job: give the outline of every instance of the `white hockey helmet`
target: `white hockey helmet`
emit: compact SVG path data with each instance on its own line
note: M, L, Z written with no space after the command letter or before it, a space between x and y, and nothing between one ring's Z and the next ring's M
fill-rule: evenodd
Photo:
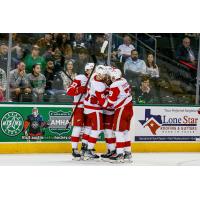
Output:
M102 75L103 76L107 74L107 71L105 66L103 65L98 65L96 68L96 74L98 75Z
M105 66L105 68L107 72L108 75L111 76L111 73L113 69L111 66Z
M87 63L85 66L85 71L88 70L90 70L94 68L94 63Z
M111 78L112 79L116 80L122 77L122 74L120 69L114 68L111 72L111 76L110 74Z

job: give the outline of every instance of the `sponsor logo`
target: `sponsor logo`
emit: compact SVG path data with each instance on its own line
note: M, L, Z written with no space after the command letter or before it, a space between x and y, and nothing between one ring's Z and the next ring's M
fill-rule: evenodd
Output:
M160 127L161 130L171 130L175 131L184 130L195 130L198 122L198 118L187 116L189 115L185 115L180 117L173 117L165 115L155 115L151 113L151 109L145 109L145 119L143 120L139 120L140 124L145 128L146 127L148 127L153 135L156 135L157 131Z
M23 129L23 118L19 113L15 112L10 112L6 113L2 118L1 123L1 128L4 134L5 134L9 136L15 136L21 133Z
M149 127L150 130L153 135L156 135L156 131L161 127L162 123L161 115L152 115L151 113L151 109L145 109L145 119L143 120L139 120L139 121L142 125L145 129L145 127Z
M71 126L69 126L66 130L66 125L67 125L71 116L71 112L58 111L56 112L50 111L49 114L49 130L53 133L59 135L65 134L67 133L71 130Z

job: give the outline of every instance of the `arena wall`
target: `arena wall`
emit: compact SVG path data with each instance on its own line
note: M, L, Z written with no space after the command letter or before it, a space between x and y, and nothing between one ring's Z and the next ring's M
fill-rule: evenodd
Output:
M70 117L73 105L67 105L27 104L13 104L5 103L0 105L0 153L62 153L71 152L70 138L71 132L71 127L66 131L66 122ZM135 152L200 152L200 127L199 123L200 117L199 107L191 106L162 106L164 105L157 106L153 105L149 106L145 105L134 106L134 116L131 123L132 151ZM45 135L41 138L30 138L28 135L28 130L25 131L23 127L24 123L32 112L32 107L37 107L45 123L50 124L41 128ZM106 146L104 142L103 133L95 147L98 152L103 152L106 150Z

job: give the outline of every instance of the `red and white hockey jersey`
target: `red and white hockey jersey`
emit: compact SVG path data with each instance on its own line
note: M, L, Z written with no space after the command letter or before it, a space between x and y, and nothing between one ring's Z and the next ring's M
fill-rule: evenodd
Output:
M85 98L86 92L86 88L85 88L88 78L88 77L82 74L81 75L77 75L74 80L68 88L67 91L67 95L75 97L74 98L74 103L72 104L77 105L77 102L79 108L83 108L83 103ZM82 94L83 94L83 95L79 103L78 103L79 99Z
M112 105L111 105L107 106L107 107L103 109L103 114L108 115L113 115L114 113L114 106ZM106 89L105 92L106 98L109 94L110 89L108 85L106 85Z
M113 104L115 109L126 106L127 105L132 103L132 97L130 91L130 86L126 80L127 79L122 78L117 80L111 84L109 93L108 100L109 104Z
M102 107L103 107L106 102L106 98L105 94L106 88L106 84L104 82L96 80L96 76L94 76L93 81L92 79L88 85L87 92L87 94L84 101L84 113L87 114L91 113L95 111L95 112L97 111L103 113ZM92 103L92 99L95 99L96 102L94 103Z

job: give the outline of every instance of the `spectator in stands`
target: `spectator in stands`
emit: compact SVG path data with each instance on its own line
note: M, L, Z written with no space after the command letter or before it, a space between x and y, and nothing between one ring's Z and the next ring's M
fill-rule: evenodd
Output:
M56 73L55 68L55 66L53 61L51 60L47 62L47 65L44 73L46 80L46 85L45 90L46 94L51 95L52 98L54 98L56 94L63 93L64 93L62 78L60 76L60 70L59 72L57 71Z
M71 60L67 61L66 60L66 65L64 69L58 72L54 73L53 68L53 63L50 64L52 65L47 66L47 70L45 71L45 75L47 79L47 85L45 91L46 89L47 94L53 95L66 94L66 91L68 87L71 83L71 78L73 81L76 75L76 74L73 70L73 61Z
M72 45L66 45L66 46L63 53L64 53L65 60L71 60L72 58L73 52L71 46Z
M5 43L1 43L0 46L0 68L4 70L4 72L7 72L7 61L8 57L7 59L8 53L8 47Z
M96 64L99 65L106 65L107 57L106 59L105 54L99 53L98 52L95 56L96 60Z
M153 100L154 96L152 90L150 86L150 81L148 77L146 76L145 75L142 79L141 84L139 88L139 92L137 93L136 94L136 98L138 101L138 103L142 104L147 103L151 103Z
M146 64L147 68L147 75L148 73L150 77L153 78L158 78L159 76L159 71L158 67L154 61L154 57L152 53L149 53L147 56Z
M74 61L70 60L66 62L66 66L64 72L62 70L61 74L60 74L63 81L63 86L64 90L67 90L68 86L72 83L72 80L74 80L77 74L74 72L73 67L73 62Z
M185 37L182 42L182 45L179 46L176 51L176 59L180 62L187 65L187 63L194 65L196 65L196 58L194 50L190 47L191 43L190 38L186 37Z
M44 75L42 74L41 73L41 68L40 64L34 64L32 67L32 73L28 74L28 80L29 80L32 92L33 100L35 102L39 102L43 101L43 97L46 85L46 79Z
M12 54L12 60L15 65L14 64L14 69L15 69L17 64L18 64L19 61L24 60L24 59L26 56L26 55L30 54L30 49L33 47L29 44L29 40L28 43L23 41L23 38L22 38L16 34L17 37L14 37L13 41Z
M105 53L106 51L105 49L104 52L103 51L102 47L106 39L105 36L105 34L96 34L95 37L95 41L93 45L93 50L95 53L96 54L100 53ZM107 44L106 49L108 46Z
M124 72L125 74L132 73L140 75L141 74L145 74L147 73L147 69L146 65L144 61L138 58L138 54L137 50L132 50L131 53L131 57L127 59L127 60L124 65Z
M65 60L63 55L62 54L61 50L57 47L54 51L53 55L54 65L55 72L63 71L64 69L64 62Z
M46 65L46 63L44 59L44 58L39 55L40 53L40 49L38 45L33 45L32 48L31 54L30 54L25 57L24 61L26 65L26 72L28 73L32 73L32 66L36 64L40 64L41 68L41 72L43 73Z
M44 72L44 75L46 79L46 85L45 90L47 91L52 90L54 77L55 73L54 72L54 62L51 60L50 59L47 63L46 68Z
M159 77L160 77L159 70L157 65L154 61L154 57L152 53L149 53L147 56L146 64L147 68L147 73L149 76L151 83L151 85L154 90L154 96L157 98L161 97L160 96L160 92Z
M127 60L124 65L124 72L125 76L132 88L134 88L135 93L138 93L139 88L137 87L140 85L142 76L145 74L146 74L147 69L145 62L142 60L138 59L138 52L136 50L132 50L131 53L131 57L127 59Z
M47 33L43 36L45 37L43 37L37 41L37 44L40 48L41 53L44 53L47 49L48 47L53 45L53 41L52 38L53 40L52 34Z
M0 102L2 102L6 99L4 97L5 95L6 87L7 83L7 79L6 74L4 70L0 68Z
M53 48L53 47L49 45L48 47L47 45L47 48L42 57L46 60L44 61L53 60L54 53Z
M125 62L127 58L129 58L131 55L131 51L135 49L136 48L132 45L132 41L131 39L127 34L123 39L123 44L121 44L118 48L118 56L120 59L120 61Z
M54 50L55 48L59 48L59 50L64 54L66 54L66 51L69 55L69 51L72 55L72 50L70 38L70 34L65 34L59 33L56 37L54 43L53 48L54 46Z
M13 47L12 48L12 59L15 64L15 65L20 61L24 59L26 51L22 46L21 44L17 44Z
M74 37L74 41L72 43L73 49L80 48L87 48L87 43L84 37L84 34L82 33L75 33Z
M27 75L25 71L25 66L24 62L20 61L17 64L17 68L11 71L10 74L10 87L12 99L16 100L14 101L19 101L20 99L20 95L26 93L30 94L31 92L30 86Z
M74 71L78 74L83 74L84 72L84 68L87 62L88 64L89 60L89 57L88 50L83 48L79 50L78 54L78 58L77 58L75 63L74 64Z
M62 38L63 44L70 44L70 34L68 33L64 33L63 35L62 33Z

